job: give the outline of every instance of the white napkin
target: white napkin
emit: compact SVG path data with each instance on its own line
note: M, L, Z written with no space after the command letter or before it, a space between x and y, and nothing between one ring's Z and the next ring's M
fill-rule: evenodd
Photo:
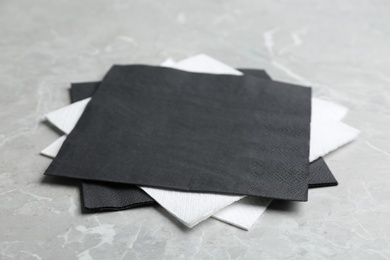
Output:
M86 99L73 103L72 104L56 110L45 115L45 116L49 122L50 122L57 127L66 134L69 134L73 129L84 111L85 108L91 99L92 98L86 98Z
M191 227L215 213L214 217L218 219L244 229L248 229L254 224L256 220L264 211L271 200L269 199L246 198L227 207L226 206L245 196L235 196L173 191L145 187L141 187L163 207L187 226ZM317 99L312 99L312 110L311 139L316 140L311 142L310 159L317 158L356 138L358 134L357 130L338 121L346 114L347 109L341 106L325 101ZM242 75L242 73L219 62L205 55L198 55L175 64L172 60L164 63L165 66L180 69L185 67L187 71L220 74L227 74ZM70 126L75 125L83 111L89 100L82 100L66 107L52 112L46 115L49 120L60 129L67 133L71 131ZM48 157L51 151L54 158L61 141L57 140L55 143L44 150ZM191 60L195 62L191 68ZM216 212L224 207L222 211Z
M174 191L167 190L147 187L139 187L142 189L152 197L153 199L181 222L187 226L192 227L216 213L220 210L237 201L245 197L244 196L228 195L215 194Z
M314 119L332 119L340 121L341 120L345 117L348 111L348 109L344 107L334 103L326 101L316 98L312 98L312 113L316 114L316 118L312 117L312 121Z
M43 155L53 158L55 158L59 151L62 146L62 145L65 140L67 136L68 135L64 135L62 136L56 140L51 144L40 152Z

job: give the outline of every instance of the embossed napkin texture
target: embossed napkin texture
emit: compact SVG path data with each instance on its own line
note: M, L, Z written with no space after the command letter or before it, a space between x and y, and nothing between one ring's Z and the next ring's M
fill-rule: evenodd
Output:
M166 68L136 65L130 66L114 66L105 77L77 124L64 143L58 154L44 174L50 175L100 181L115 182L186 191L259 196L263 197L303 201L307 200L309 160L311 89L284 83L275 82L250 76L213 75L187 72Z
M254 224L256 220L264 211L270 201L269 199L255 199L248 197L240 200L216 212L219 209L237 199L233 196L223 197L213 194L189 193L164 190L141 187L141 189L148 191L159 203L173 215L188 226L192 226L216 211L213 217L223 221L245 229L249 229ZM310 155L311 160L325 154L330 151L335 149L348 141L352 137L357 130L338 122L333 122L341 119L346 115L347 109L336 104L313 98L312 103L312 132ZM220 74L223 73L229 73L237 75L243 74L208 56L201 54L177 63L173 61L169 63L165 62L161 66L174 66L180 69L184 67L188 70L197 71L201 71ZM82 107L77 103L68 107L64 108L49 114L48 118L56 125L65 132L70 132L69 126L74 125L79 118L78 117L72 118L72 114L81 114L82 112L73 110L76 108L83 111L86 104ZM56 141L49 147L45 151L48 156L55 157L61 144ZM192 205L190 208L187 207L188 203ZM64 118L69 121L64 123ZM322 120L327 118L328 122Z

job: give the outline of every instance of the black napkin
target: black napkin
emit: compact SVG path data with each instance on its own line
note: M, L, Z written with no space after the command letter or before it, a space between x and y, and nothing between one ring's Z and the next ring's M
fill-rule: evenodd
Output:
M316 160L311 163L310 162L309 177L309 188L315 188L331 186L337 186L338 184L337 180L336 179L330 170L322 157L321 157Z
M101 211L117 210L121 210L128 209L141 206L145 206L155 204L155 200L146 193L135 185L115 183L83 181L81 186L82 196L82 203L84 207L90 210Z
M121 210L140 206L153 204L154 200L142 190L135 185L110 183L106 182L104 183L87 181L82 184L83 203L84 207L93 210ZM322 158L320 158L314 162L310 163L309 174L309 188L317 187L334 186L338 184L337 181ZM101 82L90 82L86 83L73 83L70 90L72 103L92 96ZM250 69L238 69L243 73L266 79L272 79L264 70Z
M108 72L76 126L67 138L58 154L45 173L47 175L122 183L188 191L248 195L280 199L306 201L308 184L311 99L311 89L294 85L265 80L250 76L215 75L185 72L173 69L158 67L133 65L131 66L115 66Z

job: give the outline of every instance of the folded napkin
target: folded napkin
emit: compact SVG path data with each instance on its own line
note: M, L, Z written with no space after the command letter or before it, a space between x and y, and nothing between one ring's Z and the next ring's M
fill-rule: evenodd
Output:
M313 110L314 108L315 107L317 106L313 106ZM236 203L236 204L241 202L242 201ZM313 102L313 104L314 104L314 103ZM328 106L328 108L329 108L329 107Z

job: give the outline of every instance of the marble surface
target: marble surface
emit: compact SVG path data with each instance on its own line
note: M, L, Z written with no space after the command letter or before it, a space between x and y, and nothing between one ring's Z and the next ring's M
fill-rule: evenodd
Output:
M390 15L390 2L360 0L300 1L182 1L178 0L160 1L94 1L2 0L0 6L0 259L390 259ZM341 104L351 108L345 122L363 131L357 141L326 157L329 166L339 181L339 186L310 190L308 203L292 203L274 202L252 229L247 232L211 219L204 222L192 229L187 229L157 206L117 212L93 214L81 211L77 183L46 178L42 175L50 160L39 155L39 151L56 139L60 134L43 121L43 114L69 103L68 89L70 82L98 80L112 64L141 63L158 64L169 57L179 60L199 53L206 53L234 67L253 67L266 69L274 79L313 86L315 96Z

